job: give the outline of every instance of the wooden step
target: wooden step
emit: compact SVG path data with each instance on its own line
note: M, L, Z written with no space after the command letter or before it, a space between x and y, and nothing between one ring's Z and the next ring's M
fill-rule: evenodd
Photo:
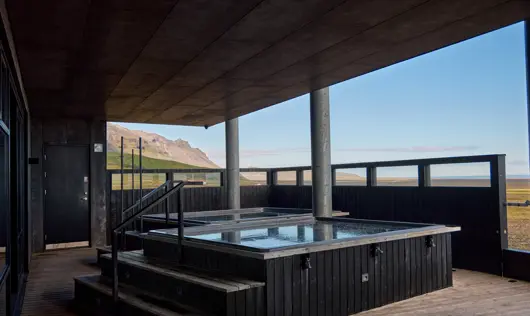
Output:
M75 304L77 312L84 315L114 315L117 310L119 315L134 315L149 316L153 315L168 316L190 316L199 314L180 308L173 306L169 308L157 301L135 292L124 286L120 286L119 291L119 299L117 309L115 308L112 296L112 289L107 279L106 283L100 275L89 275L74 277L75 287Z
M123 283L141 289L146 292L175 303L183 303L216 315L262 315L264 310L264 283L226 275L222 276L204 271L199 271L188 268L179 267L173 262L149 259L143 255L142 251L119 252L118 259L118 271L120 284ZM111 255L106 254L101 257L102 276L112 277L112 264Z
M111 250L112 252L111 246L102 246L100 247L96 247L97 255L97 265L100 266L100 259L102 255L111 253Z

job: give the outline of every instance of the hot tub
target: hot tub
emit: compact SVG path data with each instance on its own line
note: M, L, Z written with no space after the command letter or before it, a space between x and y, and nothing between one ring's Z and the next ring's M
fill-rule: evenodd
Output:
M236 224L190 227L185 230L181 263L197 268L234 275L267 283L262 302L268 315L348 315L452 286L451 233L461 229L449 226L334 218L305 218L301 218L257 223L250 221ZM177 232L171 229L152 231L144 242L144 251L146 255L174 259L178 249L174 237Z
M260 208L249 208L225 210L204 211L194 212L185 212L184 215L185 220L183 224L187 227L204 225L221 224L235 223L258 220L277 219L275 220L284 219L306 217L312 217L312 209L306 209L278 208L266 207ZM150 214L142 216L145 224L146 230L151 230L161 228L168 228L166 224L166 214ZM169 227L177 227L178 223L178 213L169 213Z

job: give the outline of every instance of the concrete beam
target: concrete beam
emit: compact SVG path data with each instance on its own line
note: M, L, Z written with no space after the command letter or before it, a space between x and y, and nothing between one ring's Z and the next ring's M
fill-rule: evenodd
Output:
M312 177L313 215L321 217L332 217L332 185L331 166L330 143L330 128L329 105L329 88L323 88L323 89L312 91L310 95L311 141Z

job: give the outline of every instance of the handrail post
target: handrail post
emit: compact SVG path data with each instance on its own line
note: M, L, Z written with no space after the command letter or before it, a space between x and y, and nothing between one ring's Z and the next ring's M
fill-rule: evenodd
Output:
M430 165L418 165L418 186L421 187L430 187L431 185L431 178Z
M366 182L367 187L373 187L377 186L377 172L376 167L375 167L369 166L371 167L367 167L367 184Z
M113 300L115 305L116 313L118 310L118 257L117 259L118 253L118 242L117 244L118 235L117 233L114 229L112 232L112 256L113 272L113 276L112 280L113 284L112 290Z
M182 256L182 244L184 232L184 207L182 201L182 197L177 200L179 201L178 214L178 224L179 222L178 231L178 250L177 263L181 264ZM181 190L180 193L182 192Z
M124 138L122 135L121 139L121 143L120 158L121 156L120 163L120 181L121 201L121 209L119 212L115 212L120 215L118 216L117 217L117 223L121 222L123 214L124 209L124 172L123 174L124 168Z
M140 197L140 203L139 208L142 209L143 199L143 175L142 156L142 139L140 136L139 141L139 166L140 172L139 187L140 193L139 191ZM140 233L143 233L143 216L141 216L140 219Z
M165 214L166 218L165 223L166 221L166 227L170 228L169 227L170 206L171 204L169 199L170 198L166 199ZM166 174L166 181L172 181L169 183L167 183L166 190L166 192L170 192L169 191L173 185L174 179L174 174L171 172L170 172Z
M132 198L133 204L136 203L135 190L135 162L134 153L134 149L132 149L132 155L131 160L132 158L131 164L132 162L131 171L132 169L131 178L131 182L132 188L131 190L132 194ZM135 229L136 227L133 222L133 224L131 226Z

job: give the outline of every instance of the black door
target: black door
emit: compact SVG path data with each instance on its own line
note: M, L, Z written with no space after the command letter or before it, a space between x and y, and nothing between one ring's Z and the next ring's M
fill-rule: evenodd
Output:
M89 171L89 159L88 146L46 146L44 154L45 198L44 225L45 244L53 244L86 241L89 241Z

